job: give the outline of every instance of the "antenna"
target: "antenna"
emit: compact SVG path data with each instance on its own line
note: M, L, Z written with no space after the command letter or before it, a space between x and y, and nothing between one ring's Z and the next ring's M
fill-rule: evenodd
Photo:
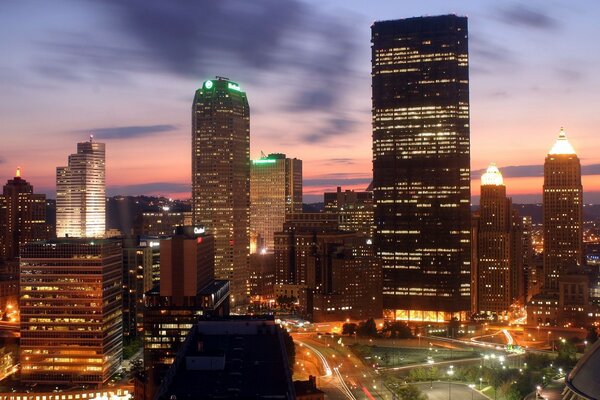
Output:
M21 175L21 170L19 165L16 170L16 174L15 177L20 177Z

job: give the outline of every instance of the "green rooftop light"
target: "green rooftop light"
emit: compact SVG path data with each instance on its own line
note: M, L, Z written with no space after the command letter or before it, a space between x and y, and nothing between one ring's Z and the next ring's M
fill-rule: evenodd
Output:
M269 164L276 163L276 160L274 159L260 159L256 160L253 160L252 163L255 164Z
M241 89L239 85L235 83L232 82L228 82L228 88L232 90L239 91L241 91Z
M211 80L207 80L206 82L205 80L204 87L207 89L211 89L213 86L213 82Z

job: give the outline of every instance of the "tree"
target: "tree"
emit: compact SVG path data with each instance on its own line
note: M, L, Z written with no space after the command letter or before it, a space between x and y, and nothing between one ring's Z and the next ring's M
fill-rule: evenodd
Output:
M568 340L564 340L559 343L558 350L558 354L556 360L556 364L566 367L569 367L575 364L576 358L576 347L572 342Z
M588 344L592 344L596 342L598 339L598 334L596 328L597 327L591 326L588 327L588 332L586 338L586 342L587 340Z
M373 318L371 318L361 323L358 325L357 334L360 336L374 337L377 336L377 329L376 324Z
M412 338L413 336L412 332L409 326L405 322L399 321L395 321L389 322L384 326L383 332L389 332L391 338L398 338L403 339Z
M357 331L358 325L355 323L344 323L342 327L342 334L348 335L349 336L354 335Z
M411 385L407 385L399 388L396 392L399 400L427 400L428 398L418 387Z
M458 336L458 332L459 330L460 324L459 320L455 317L454 317L449 321L448 328L448 337L455 338Z

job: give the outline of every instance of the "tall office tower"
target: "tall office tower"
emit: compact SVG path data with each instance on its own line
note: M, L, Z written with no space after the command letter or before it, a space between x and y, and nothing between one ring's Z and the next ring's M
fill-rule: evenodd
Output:
M560 135L545 159L544 168L543 208L544 262L544 291L548 293L557 293L559 288L558 280L570 268L582 266L583 246L582 223L583 207L583 193L580 162L573 148L567 139L564 131L561 127Z
M481 179L480 213L477 230L477 283L475 289L478 302L476 311L499 316L506 315L514 301L519 299L522 268L522 237L520 224L515 223L515 212L512 208L512 200L506 197L506 190L501 173L495 165L491 164Z
M324 211L327 213L334 213L338 215L339 219L339 229L346 231L353 231L372 238L373 232L373 193L369 191L360 191L348 190L342 191L340 186L336 192L328 192L324 193Z
M144 366L150 369L151 385L159 384L169 366L173 363L176 354L187 334L199 316L207 314L214 315L227 315L229 311L229 282L225 280L214 280L214 236L205 234L203 229L196 227L179 227L173 237L160 241L160 282L144 295Z
M168 207L164 207L162 211L156 212L146 212L142 213L142 221L141 234L148 236L171 236L178 226L192 226L192 212L176 212L170 211Z
M153 249L149 247L136 246L125 241L123 249L123 331L124 337L131 340L137 338L143 331L143 295L153 287Z
M250 112L245 92L241 91L239 85L225 78L218 78L204 82L202 87L196 91L192 108L192 202L193 224L205 226L208 233L214 236L215 244L215 276L219 279L229 280L231 284L231 296L232 306L247 301L248 291L250 182Z
M46 221L45 194L33 194L33 186L20 176L20 169L17 169L15 177L7 182L3 188L3 192L0 198L0 260L16 260L19 256L19 249L24 243L47 239Z
M282 230L286 214L302 212L302 160L286 158L286 154L269 154L268 156L252 161L250 172L250 254L258 252L272 253L274 249L274 233Z
M384 306L389 317L408 320L443 321L455 317L465 318L470 306L470 148L468 47L467 18L453 15L375 22L372 27L372 91L374 219L376 249L383 262L383 277Z
M20 273L20 346L21 380L27 382L54 384L72 384L102 385L119 369L122 358L122 250L119 241L61 238L49 241L28 243L22 247Z
M94 142L91 136L90 141L77 144L77 153L68 156L68 166L62 167L57 167L56 224L56 237L103 237L105 233L105 211L106 205L105 182L105 143Z

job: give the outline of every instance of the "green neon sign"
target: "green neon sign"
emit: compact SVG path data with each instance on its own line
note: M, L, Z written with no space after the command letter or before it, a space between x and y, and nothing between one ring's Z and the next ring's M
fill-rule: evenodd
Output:
M239 85L235 83L229 82L228 83L228 88L232 90L239 91L241 91L241 89Z
M205 89L211 89L213 86L213 82L210 80L206 81L205 81L204 85Z
M269 164L276 163L276 160L274 159L260 159L258 160L252 160L253 164Z

